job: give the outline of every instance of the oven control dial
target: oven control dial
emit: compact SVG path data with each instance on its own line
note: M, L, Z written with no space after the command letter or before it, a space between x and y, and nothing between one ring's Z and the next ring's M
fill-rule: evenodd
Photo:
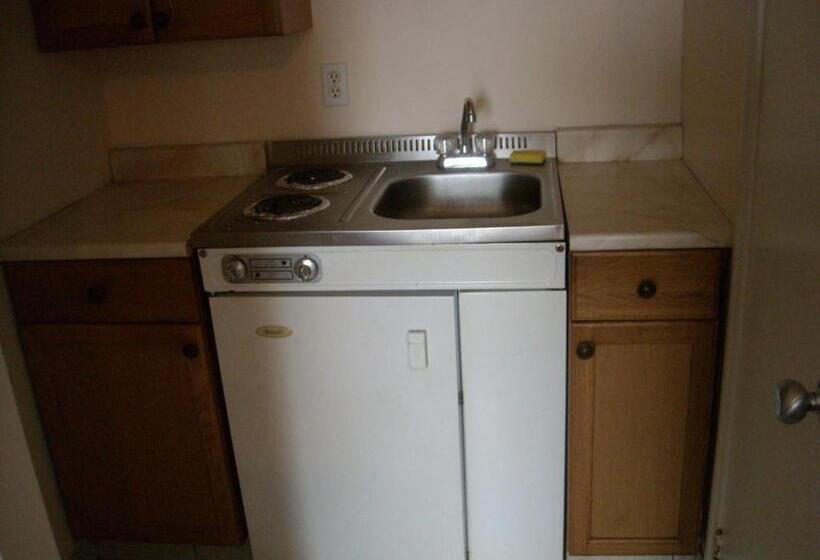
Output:
M228 281L234 283L243 282L247 277L247 268L244 262L241 259L235 258L225 262L223 270L225 276Z
M304 257L297 260L294 268L294 272L296 276L300 281L307 282L311 281L317 278L319 270L317 262L309 257Z

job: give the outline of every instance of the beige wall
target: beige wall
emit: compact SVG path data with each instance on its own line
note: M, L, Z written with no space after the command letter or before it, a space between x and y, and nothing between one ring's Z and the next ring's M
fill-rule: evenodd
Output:
M0 5L0 144L0 239L24 228L82 197L108 181L107 138L102 74L98 54L91 52L44 55L36 50L28 0L4 0ZM73 543L63 512L21 352L4 285L0 280L0 550L3 560L49 560L68 557Z
M0 4L0 79L0 222L0 239L52 213L103 185L108 179L106 133L99 60L96 54L87 52L43 55L37 51L34 41L29 2L25 0L3 0Z
M751 44L752 14L752 3L747 0L685 0L683 36L682 111L684 138L684 159L730 220L734 222L737 209L743 164L743 134L749 49Z
M457 126L464 96L479 99L479 128L531 130L567 126L680 122L680 52L683 0L413 0L313 0L314 30L294 36L110 49L104 52L108 122L113 144L163 144L453 130ZM320 62L347 62L352 103L345 108L324 108L320 102Z

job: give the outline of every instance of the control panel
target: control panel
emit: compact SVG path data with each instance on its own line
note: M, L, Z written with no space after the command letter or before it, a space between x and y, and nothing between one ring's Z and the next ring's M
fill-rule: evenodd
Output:
M212 296L231 295L238 293L355 292L445 290L565 290L567 252L565 243L546 242L542 243L518 243L445 245L365 246L237 247L197 249L204 291ZM414 336L412 352L423 344Z
M275 282L287 283L291 282L302 283L319 281L321 271L318 258L314 255L296 254L292 255L225 255L222 259L222 271L224 279L230 283L236 284L262 282L266 283Z

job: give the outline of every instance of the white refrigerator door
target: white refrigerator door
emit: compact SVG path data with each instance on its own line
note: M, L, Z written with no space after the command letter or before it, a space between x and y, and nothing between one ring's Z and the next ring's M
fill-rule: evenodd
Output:
M520 291L463 293L459 296L464 404L464 431L470 560L563 560L564 551L565 413L566 391L566 291Z
M465 554L455 296L290 296L231 296L210 298L229 421L254 558L258 560L463 560Z

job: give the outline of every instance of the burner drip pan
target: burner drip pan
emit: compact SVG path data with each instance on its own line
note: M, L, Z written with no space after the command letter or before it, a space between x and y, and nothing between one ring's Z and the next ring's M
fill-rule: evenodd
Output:
M310 168L304 169L290 173L280 178L276 184L278 187L296 190L318 190L333 187L348 182L354 177L350 172L339 169L322 167L320 168Z
M289 220L301 218L317 213L329 207L330 203L325 197L307 194L288 194L264 198L247 207L242 214L247 217L258 221Z

